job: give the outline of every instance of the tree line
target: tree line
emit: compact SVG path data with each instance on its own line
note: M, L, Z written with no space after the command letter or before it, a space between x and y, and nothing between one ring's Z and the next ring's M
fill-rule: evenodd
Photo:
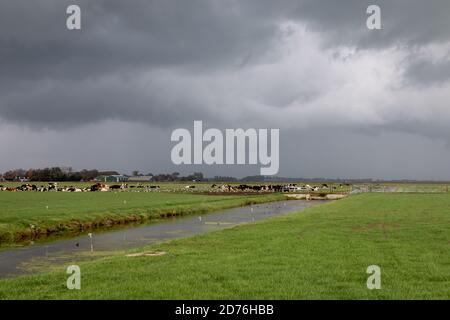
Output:
M117 171L103 171L95 169L85 169L78 171L73 171L72 168L50 167L41 169L17 169L9 170L0 175L0 177L7 181L19 181L25 179L29 181L93 181L99 176L120 175ZM260 176L248 176L240 179L230 176L215 176L212 178L206 178L202 172L195 172L189 175L181 176L179 172L163 173L156 174L148 173L144 175L152 178L148 181L157 182L213 182L263 182L269 182L303 180L300 178L287 178ZM131 176L145 176L137 170L133 170ZM323 178L314 180L320 181L324 180Z
M89 170L85 169L78 171L74 171L70 168L63 169L59 167L50 167L52 168L36 169L30 169L26 170L22 169L16 169L10 170L2 174L3 179L9 181L15 181L23 179L26 179L30 181L89 181L93 180L97 177L103 175L118 175L119 173L115 171L100 171L96 169Z
M35 169L15 169L7 171L0 175L0 177L7 181L18 181L26 179L28 181L42 181L46 182L53 181L94 181L98 176L120 175L117 171L102 171L95 169L90 170L84 169L80 171L74 171L70 168L50 167L51 168ZM154 175L148 172L147 176L151 176L151 181L158 182L194 181L207 181L202 172L196 172L190 175L182 176L177 172L172 173L163 173ZM138 170L133 171L133 176L143 176Z

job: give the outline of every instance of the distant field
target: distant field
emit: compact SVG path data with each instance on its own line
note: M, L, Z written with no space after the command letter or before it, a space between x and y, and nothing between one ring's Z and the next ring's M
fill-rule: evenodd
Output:
M311 208L297 214L292 214L185 239L168 242L137 250L160 250L168 253L162 256L129 258L120 251L114 256L80 264L82 272L82 290L67 290L66 285L67 274L64 267L53 273L0 281L0 298L7 299L24 298L29 299L135 299L139 298L152 299L313 299L317 298L340 299L450 299L450 195L444 194L356 194L343 200ZM381 290L368 290L366 286L367 277L366 270L369 265L378 265L381 269Z
M82 229L86 229L162 217L166 215L182 215L194 212L202 212L259 202L276 200L283 197L278 194L251 197L239 196L218 196L154 192L97 192L77 193L55 192L10 192L2 191L0 195L0 244L3 244L49 234L63 234L73 232L78 232Z
M389 192L412 193L448 193L450 188L450 183L372 183L370 184L356 184L353 186L353 190L364 190L368 192Z

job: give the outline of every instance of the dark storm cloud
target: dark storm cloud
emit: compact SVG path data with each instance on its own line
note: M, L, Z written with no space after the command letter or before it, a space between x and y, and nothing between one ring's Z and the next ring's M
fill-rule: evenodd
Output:
M416 61L416 49L434 42L441 43L450 41L450 1L442 0L423 1L419 0L346 0L342 1L324 0L320 1L308 0L303 0L294 13L294 17L301 19L313 30L320 31L324 38L324 46L328 47L348 45L354 46L358 49L381 49L389 47L396 47L407 48L411 53L407 60ZM447 67L448 63L439 62L434 64L421 61L404 65L406 79L406 83L416 82L414 83L435 84L449 80L450 73ZM368 6L374 4L381 7L382 30L374 32L368 32L366 25L367 14L365 14Z
M131 81L133 89L126 78L138 75L144 71L150 74L162 69L178 70L182 73L194 69L198 72L209 72L251 63L248 55L256 56L270 46L277 30L274 19L252 14L251 10L243 10L235 1L226 1L230 5L223 5L223 1L145 1L141 0L123 1L65 1L43 0L36 6L27 1L19 0L2 5L0 36L0 93L4 96L0 100L0 117L34 126L47 126L74 125L106 119L117 118L128 120L142 120L163 125L171 121L165 118L170 112L173 122L183 113L196 116L195 106L188 110L193 101L158 101L159 88L153 88ZM65 27L65 8L74 2L82 7L82 31L68 31ZM124 77L123 83L107 85L110 77ZM173 84L173 91L182 90ZM166 97L172 92L165 92Z
M265 49L276 31L273 18L266 19L251 14L247 16L234 1L228 1L232 6L223 6L221 1L146 1L142 0L120 1L67 1L43 0L36 6L30 5L28 1L19 0L8 4L0 13L0 18L4 26L0 32L2 67L2 75L17 77L29 76L38 78L53 77L62 77L67 78L81 76L87 77L104 72L119 72L130 68L155 67L195 66L203 68L213 68L223 64L230 64L244 58L250 51L255 52ZM65 8L72 3L78 3L82 9L82 32L69 32L65 27Z
M155 171L175 170L168 160L170 129L181 126L191 128L193 120L203 120L206 126L219 128L256 127L281 128L284 141L281 148L282 175L343 177L438 177L444 172L449 153L444 144L450 144L448 125L450 118L448 107L450 84L449 50L450 46L450 2L446 0L281 0L158 0L94 0L15 0L2 3L0 13L0 148L9 156L0 163L2 167L61 165L96 167L100 160L91 155L97 151L107 156L100 165L107 169ZM82 10L82 31L69 31L65 29L66 6L79 3ZM381 5L383 30L370 32L366 27L366 9L369 4ZM240 168L207 168L210 174L238 174L257 173L257 169ZM424 168L423 148L433 164ZM406 145L408 150L397 147ZM130 160L129 154L137 155Z
M292 15L306 21L310 27L326 34L328 45L354 45L361 48L374 48L395 45L410 45L410 46L427 44L434 41L448 41L450 37L450 21L448 17L450 13L450 2L446 0L433 0L429 1L415 0L345 0L341 1L329 0L303 0ZM382 30L377 32L367 32L366 23L367 15L366 10L369 5L377 5L381 7Z
M142 82L133 81L133 77L145 73L150 75L161 70L170 70L175 74L205 74L244 68L268 59L278 59L274 54L283 36L279 24L290 20L302 23L322 36L322 42L328 46L354 45L361 48L374 48L397 44L414 46L449 39L450 29L448 15L450 2L437 0L426 2L418 0L376 1L382 7L383 31L369 33L365 26L365 10L372 1L347 0L343 1L322 0L246 1L223 0L153 1L136 0L126 1L68 1L42 0L37 5L24 0L4 3L0 12L0 94L0 117L34 126L46 126L77 125L108 119L136 120L167 125L184 117L180 113L194 117L198 114L214 119L214 105L207 105L199 96L187 97L191 78L162 87L146 83L149 77L143 77ZM416 64L405 66L405 75L429 82L447 80L447 69L436 68L432 72ZM82 32L65 30L65 8L74 2L82 7ZM269 100L286 104L297 96L302 96L301 92L284 96L274 95ZM170 91L187 93L174 99L166 98L172 95ZM306 90L320 96L320 89ZM116 79L121 77L125 78L120 84ZM224 89L223 96L229 95Z
M170 101L165 98L170 92L162 92L158 93L156 88L149 85L144 88L130 77L112 78L86 80L82 82L72 81L50 82L36 88L31 84L23 89L26 94L4 94L3 101L8 107L3 109L3 118L33 127L50 127L61 130L69 127L107 120L122 120L136 122L143 122L154 125L167 127L184 121L191 121L202 116L206 116L204 110L197 110L197 106L189 101ZM146 91L150 89L150 94Z
M406 84L424 86L433 85L446 82L450 80L450 60L443 60L436 62L431 61L424 59L420 59L411 63L406 71L405 76Z

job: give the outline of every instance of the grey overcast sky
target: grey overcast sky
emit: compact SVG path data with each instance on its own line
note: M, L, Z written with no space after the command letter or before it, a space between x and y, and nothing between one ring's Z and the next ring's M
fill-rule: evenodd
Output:
M251 175L259 173L259 166L174 166L170 159L170 134L174 128L192 128L194 120L203 120L205 126L220 128L280 128L280 176L304 177L406 179L450 179L450 1L446 0L278 0L88 0L84 1L70 0L0 0L0 171L15 168L70 166L76 169L89 168L114 169L126 174L135 169L151 173L179 171L183 174L201 170L208 175ZM66 7L74 3L81 7L82 31L66 30ZM366 9L371 3L381 6L382 30L368 30Z

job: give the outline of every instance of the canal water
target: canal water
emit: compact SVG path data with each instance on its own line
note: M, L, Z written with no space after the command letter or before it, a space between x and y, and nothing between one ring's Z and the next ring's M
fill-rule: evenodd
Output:
M0 251L0 278L11 277L23 274L38 272L44 272L61 263L95 259L102 255L107 255L114 251L129 250L167 240L181 238L232 227L244 223L249 223L284 214L299 211L328 201L321 201L289 200L255 205L222 210L202 215L192 215L161 220L157 222L116 230L81 235L73 238L32 244L22 247L7 249Z

